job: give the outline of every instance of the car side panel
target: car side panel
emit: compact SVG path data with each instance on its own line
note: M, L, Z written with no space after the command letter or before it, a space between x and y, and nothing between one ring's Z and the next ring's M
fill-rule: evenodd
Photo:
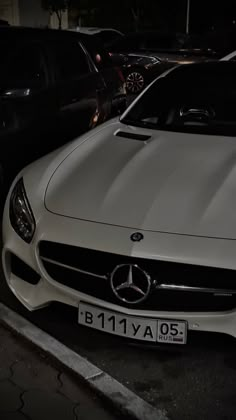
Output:
M50 148L50 141L44 137L51 132L51 128L57 114L57 104L51 90L51 71L47 61L46 55L42 44L28 41L24 42L15 43L15 51L13 45L9 44L9 54L5 62L7 73L2 73L1 82L2 86L1 95L1 104L4 123L0 133L2 143L1 158L5 173L7 172L13 176L15 172L31 161L47 152ZM29 60L30 65L31 56L27 57L33 50L35 60L39 56L42 63L44 75L43 82L40 86L35 84L25 77L25 81L20 77L21 73L18 66L20 60L23 60L25 55Z
M68 62L68 68L65 70L66 65L63 61L63 56L54 55L53 61L54 63L55 79L54 92L57 99L60 118L59 127L60 134L66 141L70 140L86 131L105 119L104 102L105 104L107 99L105 94L106 86L100 74L92 69L89 64L85 53L78 44L79 53L84 61L86 61L87 68L80 72L73 74L69 72L73 69L69 69L70 64ZM75 59L70 56L67 49L67 59L72 61ZM53 50L55 46L50 45L50 55L53 55ZM65 42L64 48L68 48ZM65 75L66 70L68 73ZM71 53L73 52L71 48Z

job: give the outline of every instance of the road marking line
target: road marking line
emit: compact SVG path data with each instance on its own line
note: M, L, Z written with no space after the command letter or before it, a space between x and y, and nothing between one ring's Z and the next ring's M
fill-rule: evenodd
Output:
M89 387L95 391L100 396L123 414L137 420L169 420L164 410L158 409L152 406L122 384L112 377L94 365L86 359L73 351L48 334L43 331L6 306L0 303L0 321L14 331L35 345L40 349L61 363L67 369L73 372L79 378L87 383Z

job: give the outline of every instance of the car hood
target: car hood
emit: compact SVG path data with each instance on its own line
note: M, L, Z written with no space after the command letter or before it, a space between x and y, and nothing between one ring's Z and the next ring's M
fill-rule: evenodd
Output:
M139 50L125 55L126 58L129 58L128 62L137 61L138 59L138 63L141 59L153 59L155 58L162 62L169 62L175 64L185 64L206 60L206 59L210 60L217 59L214 55L207 51L194 49L190 50L163 50L154 50L144 51L146 50L141 51Z
M54 172L48 184L45 197L45 206L51 212L71 218L87 220L94 222L132 228L136 230L144 230L220 238L236 239L236 139L229 137L177 133L143 129L126 126L118 122L114 124L108 124L78 145L61 163ZM120 131L134 135L145 134L149 140L125 138L122 133L117 136Z

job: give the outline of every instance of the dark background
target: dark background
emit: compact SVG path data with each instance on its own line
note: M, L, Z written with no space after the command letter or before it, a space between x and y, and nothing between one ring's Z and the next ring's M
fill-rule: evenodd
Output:
M169 32L185 32L186 22L187 0L71 0L70 11L69 15L71 23L89 26L113 27L126 32L137 30L155 30ZM236 27L236 0L190 0L190 33L201 34L208 31L217 30L227 30Z

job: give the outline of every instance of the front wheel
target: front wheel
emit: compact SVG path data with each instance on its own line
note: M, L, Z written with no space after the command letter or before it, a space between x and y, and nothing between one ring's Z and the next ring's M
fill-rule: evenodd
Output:
M145 86L145 78L143 72L139 70L131 70L126 77L126 87L128 92L130 93L137 94L142 91Z

